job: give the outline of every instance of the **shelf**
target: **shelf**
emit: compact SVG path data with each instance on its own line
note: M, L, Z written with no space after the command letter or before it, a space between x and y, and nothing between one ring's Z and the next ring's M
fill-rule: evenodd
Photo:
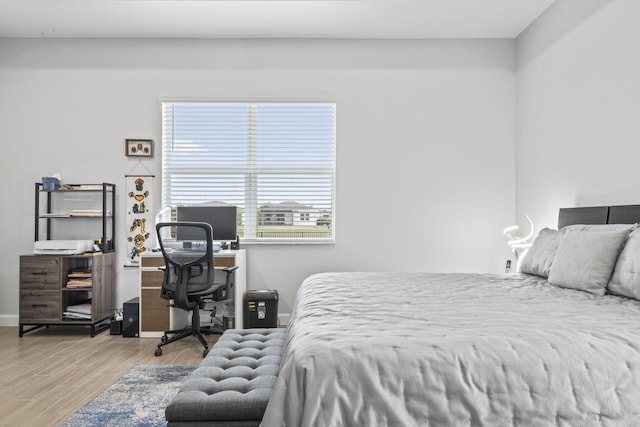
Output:
M43 190L43 183L35 183L35 241L48 240L87 240L100 242L100 250L96 253L28 255L20 256L19 336L38 328L51 325L88 325L92 336L108 327L115 307L115 275L116 199L115 184L106 183L69 185L59 190ZM84 318L65 317L65 312L75 305L87 305L89 314ZM81 285L68 287L68 283Z
M115 219L116 205L116 185L109 183L87 184L68 184L63 188L56 190L43 190L43 183L35 183L35 240L80 239L99 241L102 252L111 252L115 249L116 228ZM78 220L79 227L70 226L69 221ZM74 197L69 194L92 193L89 195Z
M68 214L57 214L50 216L46 214L42 214L37 218L40 219L59 219L82 218L87 218L102 219L103 215L102 214L98 215L90 215ZM108 218L110 218L114 217L110 214L109 214L104 217Z
M102 192L102 189L99 190L95 189L76 189L68 190L64 189L54 190L46 190L40 189L39 192L44 193L54 193L75 192L91 192L98 193ZM111 192L114 190L109 189L104 190L107 192Z
M73 188L62 188L55 190L45 190L39 187L38 191L42 193L52 193L75 192L94 192L98 193L103 191L110 192L115 191L115 189L108 187L113 184L107 184L106 183L107 187L103 189L102 184L93 185L93 184L72 184L68 186ZM80 188L84 185L88 188Z

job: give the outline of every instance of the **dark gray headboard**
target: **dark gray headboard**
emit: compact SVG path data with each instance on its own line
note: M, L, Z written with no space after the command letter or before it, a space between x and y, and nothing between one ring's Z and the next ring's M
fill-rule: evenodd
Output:
M559 210L558 229L573 224L631 224L640 222L640 205L622 205L618 206L579 207L573 208L562 208Z

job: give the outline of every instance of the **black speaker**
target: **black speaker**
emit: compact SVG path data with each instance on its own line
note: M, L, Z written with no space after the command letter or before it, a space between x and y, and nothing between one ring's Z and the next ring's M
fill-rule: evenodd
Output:
M123 310L122 333L123 337L139 337L139 298L136 297L128 301L123 304Z

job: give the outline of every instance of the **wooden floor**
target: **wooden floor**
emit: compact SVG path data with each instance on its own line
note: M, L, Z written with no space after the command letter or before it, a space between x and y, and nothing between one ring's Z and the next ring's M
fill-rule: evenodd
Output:
M157 357L153 354L159 338L124 338L118 335L110 335L108 330L91 339L88 328L74 327L52 327L32 331L19 339L17 327L0 327L0 426L57 426L136 365L147 364L199 364L202 359L202 348L196 338L188 338L163 347L163 356ZM218 337L212 336L207 339L211 345Z

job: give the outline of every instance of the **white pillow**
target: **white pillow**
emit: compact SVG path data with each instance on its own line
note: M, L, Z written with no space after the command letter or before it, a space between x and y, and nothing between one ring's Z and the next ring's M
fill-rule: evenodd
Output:
M520 272L540 276L546 278L548 277L559 244L564 233L557 230L553 230L548 228L544 228L539 233L532 245L520 263Z
M586 291L600 296L604 295L608 283L611 276L617 259L630 232L624 230L620 231L567 231L558 248L548 280L552 285Z
M635 229L629 236L623 250L619 257L615 266L613 274L608 284L608 288L611 293L628 297L640 300L640 229Z

